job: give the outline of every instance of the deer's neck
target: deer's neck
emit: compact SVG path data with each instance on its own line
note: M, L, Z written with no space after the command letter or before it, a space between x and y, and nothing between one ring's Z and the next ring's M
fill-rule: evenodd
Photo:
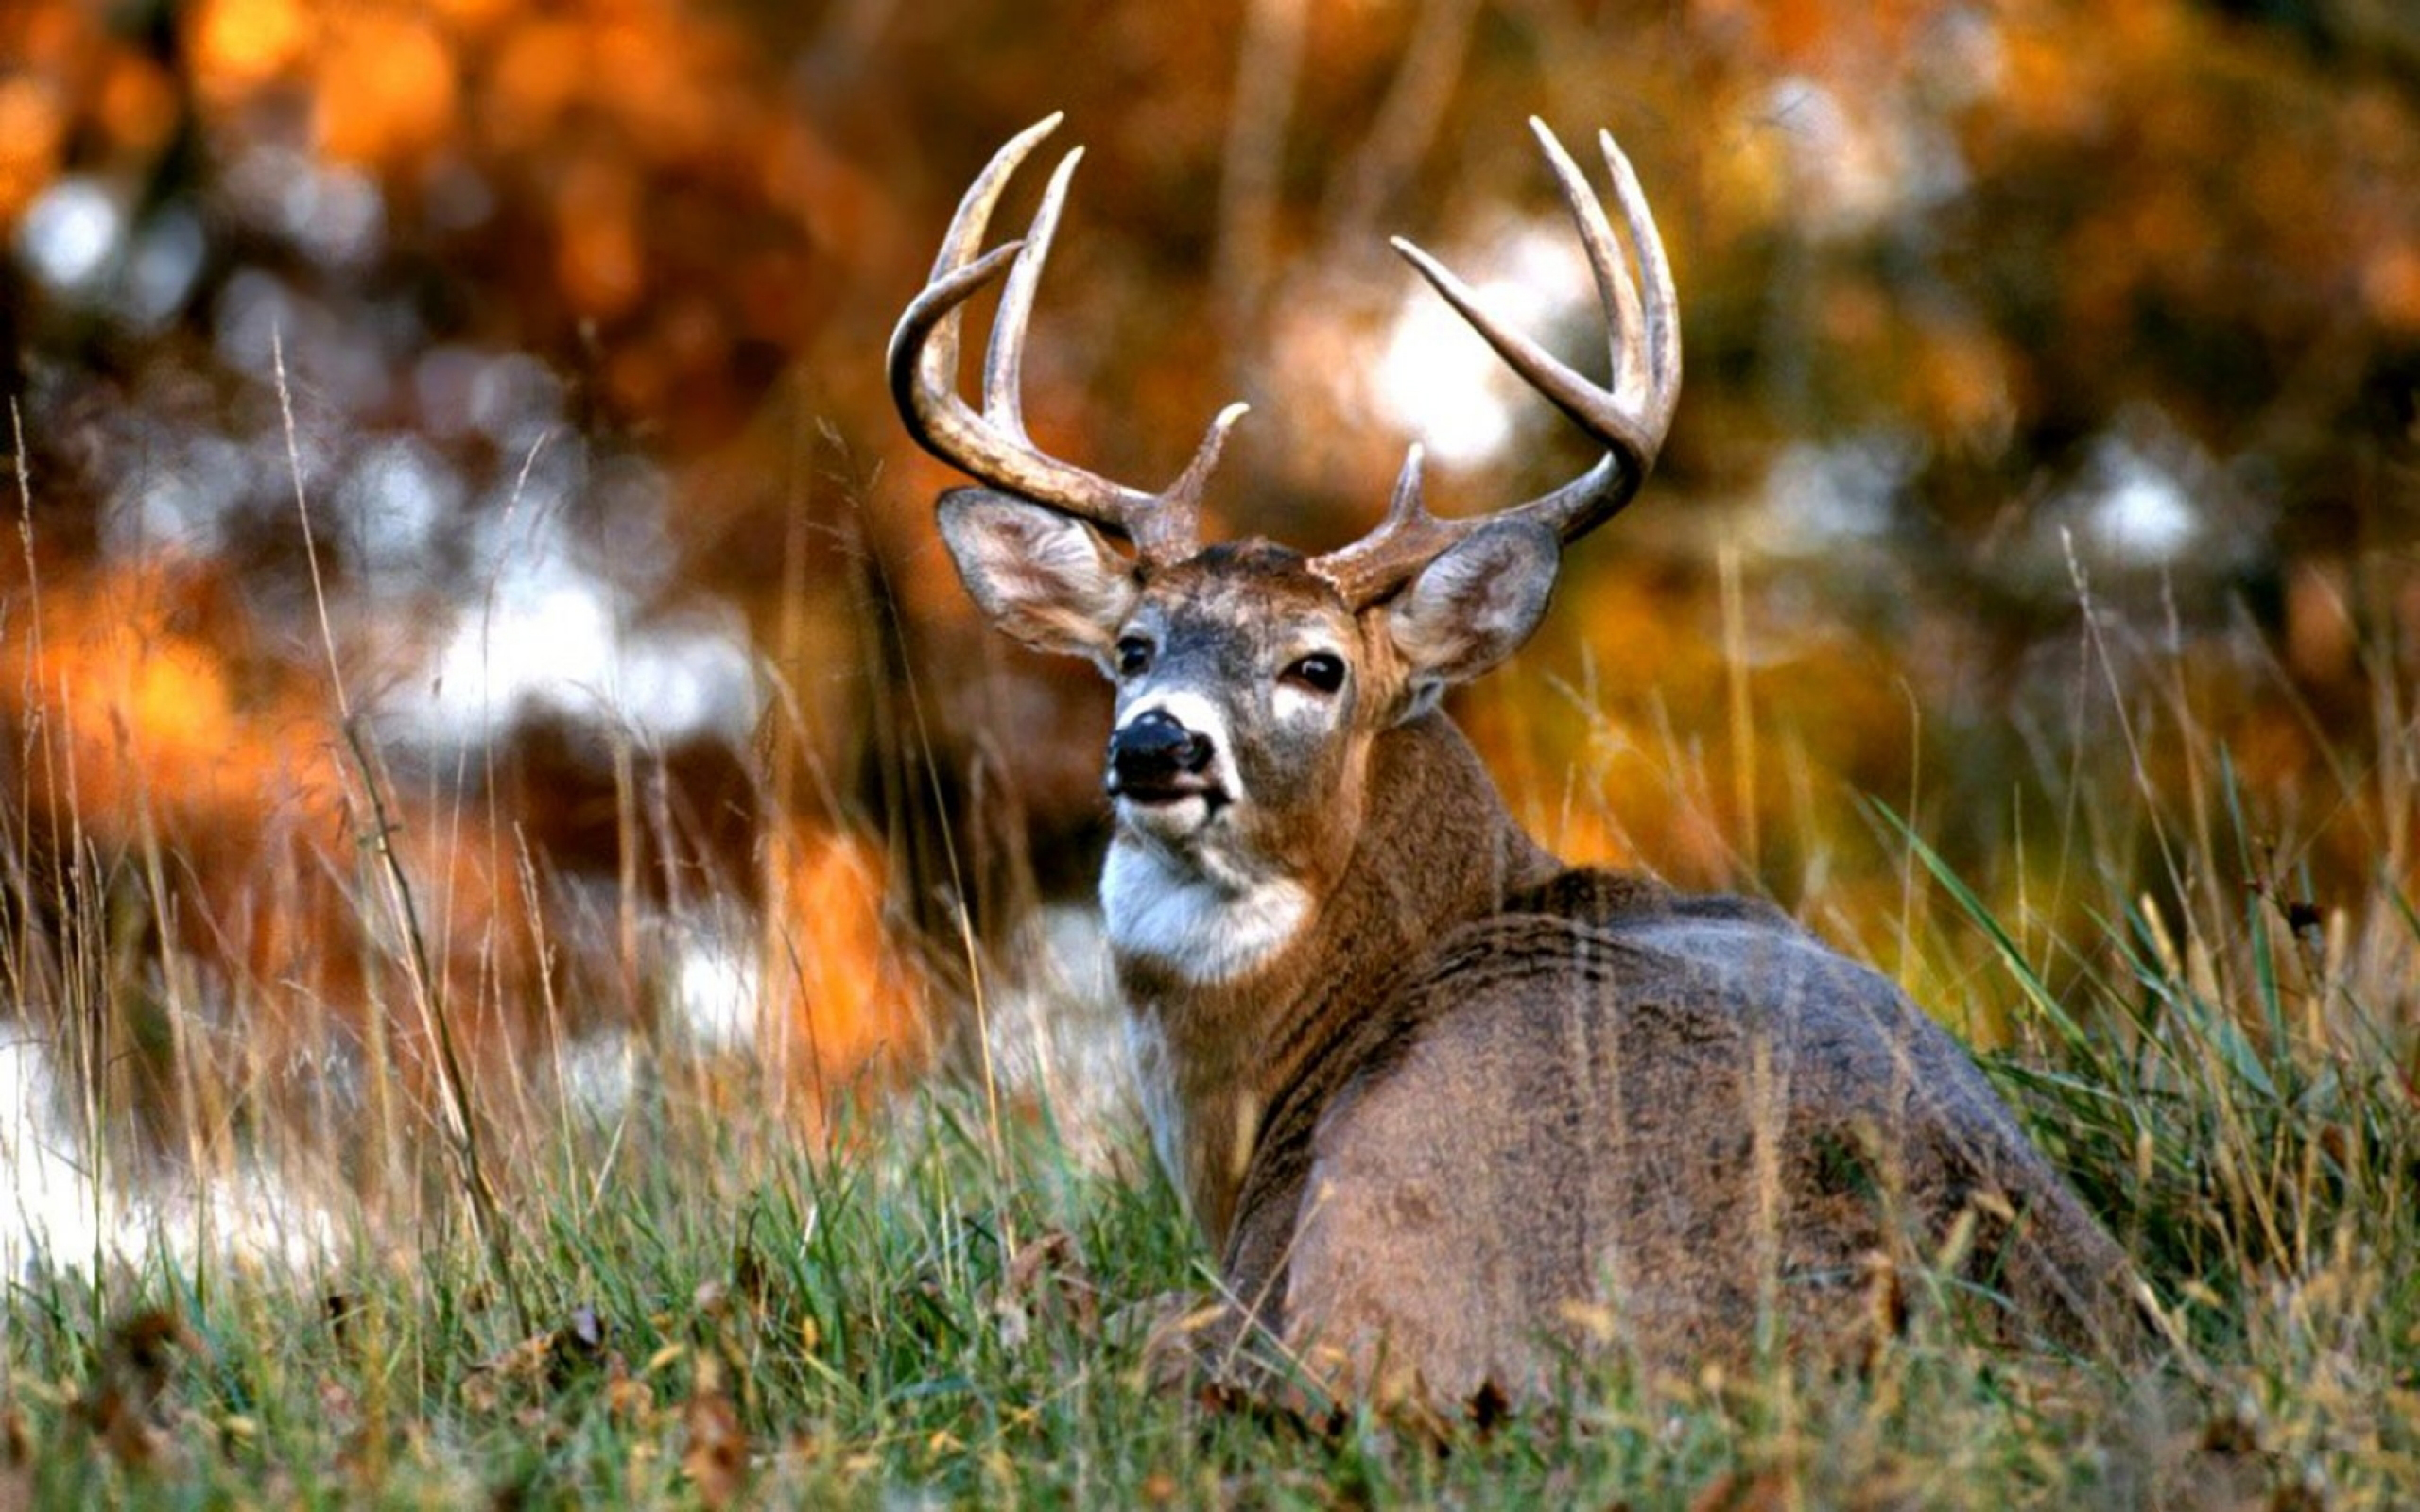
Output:
M1113 845L1103 893L1145 1108L1159 1154L1214 1246L1223 1246L1262 1113L1452 927L1499 909L1507 891L1542 883L1559 865L1514 824L1470 745L1443 714L1430 714L1376 737L1361 793L1340 797L1359 806L1336 860L1309 874L1220 877L1193 873L1125 838Z

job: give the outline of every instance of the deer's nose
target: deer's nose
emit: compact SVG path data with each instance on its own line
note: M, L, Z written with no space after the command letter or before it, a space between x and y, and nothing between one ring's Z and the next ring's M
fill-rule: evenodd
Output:
M1108 751L1112 791L1140 796L1193 785L1185 781L1203 773L1215 754L1209 737L1189 730L1166 710L1149 710L1131 720L1113 734Z

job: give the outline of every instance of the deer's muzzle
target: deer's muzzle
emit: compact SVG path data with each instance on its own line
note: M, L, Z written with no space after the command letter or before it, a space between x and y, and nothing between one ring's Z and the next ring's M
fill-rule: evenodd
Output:
M1115 731L1109 744L1107 787L1113 796L1142 803L1168 802L1213 790L1215 783L1207 774L1216 751L1209 737L1190 730L1167 711L1154 709L1142 713Z

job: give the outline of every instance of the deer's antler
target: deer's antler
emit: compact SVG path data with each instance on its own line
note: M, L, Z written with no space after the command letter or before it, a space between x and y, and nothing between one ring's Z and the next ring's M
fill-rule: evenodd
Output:
M1600 203L1552 131L1533 117L1530 124L1580 232L1607 318L1613 359L1613 387L1598 387L1545 351L1536 341L1488 316L1468 284L1420 249L1398 237L1392 244L1521 376L1607 450L1604 456L1579 478L1508 512L1539 520L1567 544L1616 513L1637 490L1661 447L1677 402L1681 373L1677 299L1663 248L1634 172L1610 134L1599 131L1599 144L1646 286L1643 298ZM1376 529L1359 541L1314 559L1312 565L1356 610L1387 598L1491 516L1445 520L1429 512L1421 499L1419 447L1409 454L1387 515Z
M927 451L991 486L1090 522L1131 541L1146 564L1166 566L1198 550L1200 501L1228 432L1247 406L1234 404L1215 417L1190 462L1169 488L1154 494L1118 484L1038 451L1028 435L1022 415L1021 378L1025 342L1034 294L1081 148L1062 158L1026 237L981 253L989 219L1016 168L1063 120L1056 112L1003 145L966 192L948 231L928 284L908 306L893 334L886 364L894 399L909 431ZM957 393L962 305L1005 274L1007 281L986 349L979 414Z

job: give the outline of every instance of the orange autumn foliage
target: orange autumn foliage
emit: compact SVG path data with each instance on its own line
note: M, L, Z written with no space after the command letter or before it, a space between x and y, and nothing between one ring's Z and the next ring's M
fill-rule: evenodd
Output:
M124 894L144 952L204 998L184 1005L216 1021L240 1005L254 1058L276 1059L271 1044L337 1022L364 1036L371 1014L386 1016L412 1080L426 1085L424 986L435 992L476 1059L637 1009L613 1005L612 973L564 957L584 936L561 908L548 814L568 794L524 791L501 824L487 808L374 767L378 802L330 699L306 670L246 649L259 639L223 580L198 562L158 561L125 573L47 580L18 597L5 631L10 675L0 679L0 730L25 899L47 908L100 890ZM864 839L789 821L763 842L764 970L765 1053L808 1112L820 1083L917 1063L927 1049L929 1002L912 954L885 926L885 862Z
M861 836L790 826L779 829L765 841L764 971L768 1004L774 1013L764 1053L774 1064L818 1068L821 1076L784 1078L801 1090L865 1069L908 1069L920 1065L929 1052L933 1020L928 987L908 942L893 930L884 912L890 890L881 850Z

